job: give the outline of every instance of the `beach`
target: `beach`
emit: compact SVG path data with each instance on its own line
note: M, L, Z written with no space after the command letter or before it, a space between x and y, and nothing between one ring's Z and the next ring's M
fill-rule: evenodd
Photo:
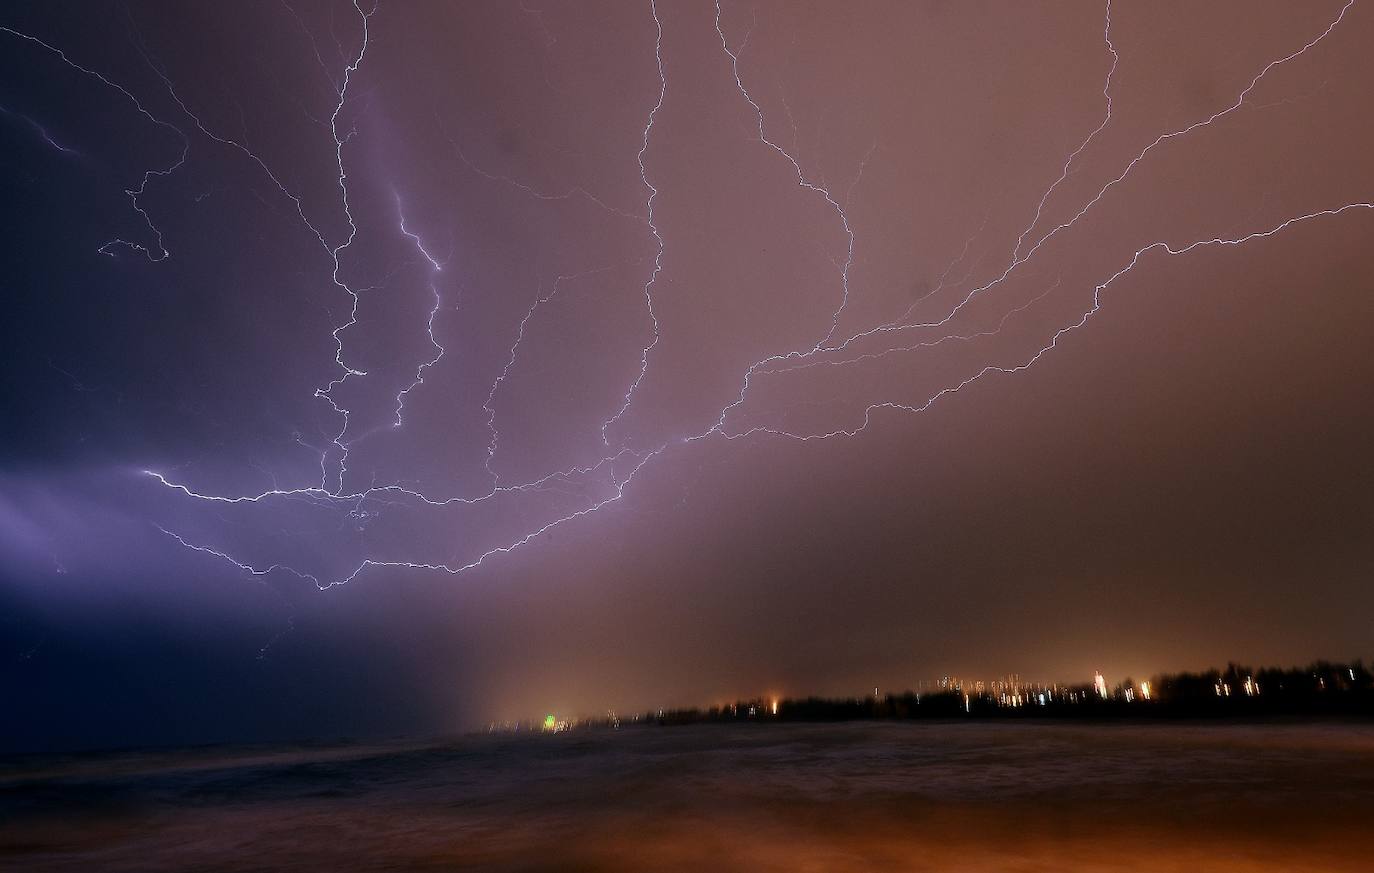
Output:
M1367 870L1374 791L1374 726L1359 724L1082 724L1077 723L938 723L748 724L473 736L444 741L231 748L9 759L0 772L0 864L27 870L635 870L749 869L753 870L1170 871Z

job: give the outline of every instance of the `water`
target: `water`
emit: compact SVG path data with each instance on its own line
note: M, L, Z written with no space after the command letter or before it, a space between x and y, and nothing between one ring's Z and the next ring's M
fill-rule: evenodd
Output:
M283 870L646 870L1183 871L1374 870L1374 725L1107 725L1007 723L853 723L826 725L712 725L534 736L478 736L446 742L224 749L0 761L0 866L36 871Z

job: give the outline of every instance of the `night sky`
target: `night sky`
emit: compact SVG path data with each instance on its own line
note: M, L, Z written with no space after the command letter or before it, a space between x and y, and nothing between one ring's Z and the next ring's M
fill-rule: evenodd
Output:
M1285 663L1373 655L1374 327L1374 3L866 3L684 2L260 3L8 3L0 13L0 355L0 749L22 749L446 732L508 718L706 704L740 695L895 691L946 673L1080 681L1241 662Z

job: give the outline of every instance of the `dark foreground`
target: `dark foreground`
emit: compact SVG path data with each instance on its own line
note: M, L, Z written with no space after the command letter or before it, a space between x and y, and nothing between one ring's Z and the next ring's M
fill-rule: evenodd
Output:
M854 723L651 728L578 734L474 737L441 744L220 750L0 761L0 867L39 871L280 870L687 870L1190 871L1368 871L1374 868L1374 724L1254 725L959 723Z

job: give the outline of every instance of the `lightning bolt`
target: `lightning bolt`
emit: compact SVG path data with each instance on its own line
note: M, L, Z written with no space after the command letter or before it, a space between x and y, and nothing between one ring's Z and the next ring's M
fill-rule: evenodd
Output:
M1107 183L1069 220L1057 226L1043 236L1021 256L1014 257L1002 274L991 282L973 289L941 321L915 326L922 327L939 327L948 323L978 295L1001 283L1018 267L1026 262L1047 242L1061 232L1073 226L1104 198L1109 191L1127 178L1132 171L1158 146L1203 128L1241 108L1249 95L1264 77L1272 70L1302 56L1329 36L1343 19L1356 0L1347 0L1337 16L1320 34L1292 53L1269 63L1255 76L1231 105L1183 128L1162 134L1142 149L1126 166L1119 175Z
M343 210L349 229L345 240L329 251L332 262L331 281L348 295L350 302L349 319L331 331L335 346L335 361L342 374L315 391L315 396L324 400L341 419L340 428L331 442L339 451L337 470L338 491L342 491L347 471L348 447L342 442L350 424L350 411L338 405L333 398L332 392L353 376L367 376L366 371L359 370L346 363L343 358L342 332L357 323L359 295L340 278L342 253L350 247L356 238L358 229L350 208L348 196L348 175L344 165L343 149L346 139L339 136L338 119L344 108L353 78L362 64L369 42L369 19L372 13L364 13L356 0L352 3L361 20L361 44L357 54L346 67L339 90L339 98L330 117L330 130L334 145L334 155L338 173L337 181ZM322 471L321 487L326 486ZM325 463L322 455L321 466Z
M1153 251L1161 251L1170 256L1180 256L1201 248L1213 246L1238 246L1257 239L1265 239L1281 232L1292 225L1320 218L1336 216L1355 209L1374 209L1374 203L1355 202L1293 217L1269 229L1255 232L1236 238L1214 238L1197 241L1176 247L1165 241L1157 241L1137 250L1127 264L1094 287L1091 306L1076 321L1057 330L1049 342L1019 365L988 365L958 383L941 389L919 404L904 404L891 401L871 404L865 409L862 422L852 428L840 428L821 433L801 434L760 425L731 435L715 429L701 436L719 433L730 441L760 434L784 437L803 442L858 435L868 428L876 411L885 410L913 413L925 412L942 398L953 394L991 374L1011 375L1025 371L1057 347L1062 338L1084 326L1101 309L1103 292L1118 279L1134 270L1143 257Z
M843 207L836 201L827 188L809 181L799 163L791 154L769 138L766 133L764 113L761 107L751 95L741 79L739 53L731 50L721 23L721 3L716 0L714 23L723 50L730 59L732 72L737 89L756 114L758 139L786 160L795 171L798 185L821 196L839 218L848 241L845 260L840 268L841 296L839 306L832 312L829 330L816 344L814 349L819 350L830 340L838 326L838 321L849 300L849 273L854 261L855 236Z
M332 262L331 278L335 285L347 293L351 300L350 321L335 328L336 360L344 375L316 391L342 418L343 423L332 444L341 452L338 476L341 490L348 448L341 442L348 426L348 411L333 402L330 392L350 376L367 375L362 371L348 366L342 359L341 331L356 323L358 294L340 279L340 256L353 242L357 231L348 202L347 175L343 165L342 150L345 139L340 139L337 121L345 103L350 82L362 61L368 42L367 23L373 12L364 13L356 0L353 4L362 21L362 44L356 57L346 68L338 102L331 117L330 127L334 142L343 209L349 228L348 238L338 246L330 246L325 236L306 215L300 196L290 191L261 157L244 144L212 132L181 98L167 73L150 58L140 40L137 47L145 63L162 81L172 99L202 134L219 143L235 149L257 164L282 194L292 201L301 220L328 253ZM97 71L77 63L62 50L38 38L1 25L0 31L43 48L70 67L101 82L126 97L140 114L155 124L176 133L183 143L178 159L166 167L146 170L138 187L125 190L132 204L156 239L156 252L144 245L121 239L112 240L99 248L100 253L112 255L112 249L121 246L142 252L152 261L161 261L170 256L164 244L162 233L139 203L152 177L167 177L185 164L191 142L183 129L153 115L139 98L126 88ZM321 455L322 485L326 478L324 467L327 460Z
M1081 143L1067 158L1058 177L1046 190L1038 202L1034 216L1031 221L1018 237L1012 256L1013 262L1018 259L1026 237L1040 222L1047 201L1067 178L1073 163L1079 156L1112 121L1112 104L1111 85L1120 61L1120 56L1111 39L1111 1L1107 0L1103 40L1112 57L1112 62L1102 92L1106 107L1103 120Z
M343 441L349 427L349 410L335 402L331 393L351 377L368 374L344 362L342 332L357 323L359 293L341 278L341 257L356 239L358 230L349 203L348 175L344 165L343 148L350 136L340 136L338 120L345 106L351 84L364 59L369 43L369 21L376 9L365 13L357 0L352 4L361 21L361 43L356 55L345 67L336 103L329 119L341 206L348 229L347 237L338 245L331 245L323 231L313 223L306 214L300 195L290 191L264 160L245 144L211 131L180 97L167 73L150 58L140 44L139 50L146 63L163 82L169 94L202 134L216 142L239 151L258 166L283 196L292 202L299 218L315 237L331 262L330 280L350 298L348 321L334 327L332 334L335 345L335 362L342 374L315 391L315 396L325 401L341 420L340 428L331 441L339 456L337 467L338 490L342 491L349 449ZM321 488L328 479L326 471L327 452L321 455ZM295 11L288 4L287 9L295 16Z
M1012 244L1009 259L992 280L969 289L937 320L912 321L918 306L944 289L957 266L967 261L976 233L941 274L935 288L923 295L898 319L881 322L837 340L841 320L850 301L850 275L857 239L845 210L877 144L868 151L841 205L828 187L809 178L794 155L769 137L763 109L747 88L739 68L745 43L734 49L723 28L721 3L714 3L714 26L739 94L755 113L758 141L786 160L795 172L797 183L832 209L847 240L844 263L837 263L839 294L825 329L814 343L758 359L741 373L739 391L705 427L699 425L656 447L635 452L622 445L588 465L570 467L521 484L504 484L493 467L500 439L495 403L520 354L529 322L560 292L561 283L611 268L557 276L547 294L542 287L516 327L514 340L482 406L490 433L485 462L492 484L481 494L437 496L393 483L350 491L346 488L348 413L329 394L351 376L367 375L344 362L342 332L357 322L358 295L340 277L340 257L359 234L350 209L339 122L352 80L366 53L368 14L354 4L363 24L362 46L345 71L330 122L340 197L349 228L348 238L333 246L317 233L332 257L334 283L350 295L353 305L349 320L333 330L340 376L317 391L341 417L343 425L331 444L339 455L336 476L327 476L322 452L320 484L233 496L203 493L154 471L144 471L152 480L188 499L216 504L251 504L295 499L324 508L344 508L361 518L369 501L430 507L473 506L498 498L549 491L575 494L584 501L577 509L557 512L495 546L477 547L467 559L419 560L367 555L347 573L327 581L281 564L257 566L159 528L184 547L220 559L253 576L289 571L323 589L350 582L369 569L394 568L461 574L522 547L550 531L592 515L621 500L642 471L677 448L715 438L727 443L764 436L807 442L853 437L867 430L881 412L919 414L991 375L1011 376L1030 369L1100 312L1106 291L1152 259L1182 257L1201 250L1256 244L1298 225L1334 219L1374 207L1363 199L1293 216L1265 229L1180 243L1160 238L1139 247L1114 272L1092 285L1091 304L1015 363L988 363L913 402L886 400L869 403L859 418L846 426L807 431L766 424L743 426L731 424L745 404L755 377L801 372L822 366L848 366L923 349L995 338L1011 321L1062 287L1059 279L982 330L944 333L914 342L897 340L901 331L945 329L977 297L991 292L1040 252L1049 240L1079 223L1156 149L1194 133L1241 109L1266 75L1312 50L1339 26L1355 3L1348 0L1331 23L1302 47L1262 67L1232 103L1188 125L1158 135L1066 220L1039 234L1049 206L1079 160L1113 122L1113 85L1121 59L1112 37L1112 6L1107 2L1102 40L1111 61L1101 93L1106 106L1102 119L1066 157L1057 174L1039 196L1030 219ZM667 245L653 214L658 193L645 162L657 117L663 108L668 88L662 52L663 27L654 1L648 7L655 26L654 52L659 83L658 100L648 113L635 160L647 195L644 216L620 212L646 224L655 241L655 263L642 288L653 336L641 351L640 366L616 412L601 424L601 444L610 449L611 433L631 407L661 335L653 300ZM541 201L583 196L618 212L578 187L555 195L476 167L454 142L455 153L470 171ZM445 353L432 330L441 299L436 295L427 326L436 357L418 366L414 382L397 395L395 426L400 426L405 398ZM443 267L407 225L399 197L395 200L400 230L437 275ZM845 352L862 340L891 337L894 341L877 348ZM965 289L976 263L952 284Z
M660 324L654 309L653 288L662 269L662 260L665 250L665 241L654 221L654 203L659 192L649 179L644 162L652 129L658 113L662 110L667 91L666 76L662 56L662 23L658 16L656 0L650 0L650 10L655 24L656 32L654 51L660 86L657 102L650 111L643 131L641 147L636 157L642 182L649 192L646 204L648 226L657 246L651 273L643 288L646 307L652 326L652 338L642 351L639 371L624 395L623 402L615 413L601 424L602 445L610 446L608 430L620 420L629 408L636 392L647 372L650 355L661 339Z
M487 427L490 435L484 467L495 485L500 485L500 475L492 468L499 440L499 432L495 425L496 413L494 405L497 394L515 364L520 348L524 341L526 327L538 310L557 296L564 281L570 281L607 272L613 267L607 266L578 273L557 276L548 294L537 296L518 324L516 337L510 348L504 367L492 383L482 407L486 415Z
M154 116L136 96L126 88L108 78L104 74L75 62L62 50L40 39L5 26L0 26L0 31L40 47L56 57L69 67L100 82L124 96L135 108L137 113L157 126L174 133L182 142L182 148L175 161L166 166L145 171L138 186L125 190L134 211L140 216L155 240L156 253L148 246L118 238L111 240L100 247L99 252L113 257L112 249L121 247L140 252L153 262L165 260L170 254L165 247L162 232L139 202L153 177L164 178L171 175L183 166L189 153L190 142L185 132L174 124Z
M434 320L442 306L442 299L435 284L431 283L429 287L434 301L427 318L426 327L427 336L436 353L434 357L418 365L413 382L396 395L394 427L401 428L403 421L403 412L405 400L408 394L424 383L424 375L427 370L438 364L445 354L445 350L434 335ZM417 250L428 263L433 273L442 272L443 266L426 249L420 237L407 229L400 195L394 192L400 234L411 240Z
M189 550L210 555L233 565L243 572L254 577L265 577L275 572L282 571L313 583L319 586L319 580L311 574L299 571L282 564L274 564L264 567L257 567L240 561L227 553L189 542L179 535L159 525L154 525L157 529Z
M58 143L50 134L43 125L30 117L14 111L0 104L0 114L17 118L33 130L44 143L51 148L63 154L72 155L78 154L75 150Z

